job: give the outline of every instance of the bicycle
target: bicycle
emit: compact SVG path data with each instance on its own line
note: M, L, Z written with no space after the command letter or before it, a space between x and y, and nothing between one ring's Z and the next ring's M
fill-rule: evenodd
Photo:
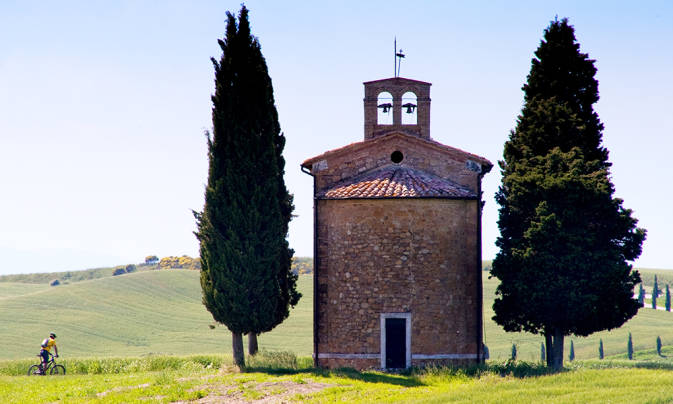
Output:
M30 366L28 372L28 376L35 375L46 375L48 371L50 375L65 375L66 371L65 366L55 363L55 358L53 354L49 353L50 359L46 364L46 367L42 373L40 370L41 363ZM41 355L36 355L41 358Z

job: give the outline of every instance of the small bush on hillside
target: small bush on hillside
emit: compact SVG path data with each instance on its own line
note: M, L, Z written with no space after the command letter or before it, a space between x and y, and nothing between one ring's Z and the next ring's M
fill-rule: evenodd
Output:
M156 264L159 262L159 258L155 255L152 255L145 257L145 264L152 265Z
M546 351L544 342L541 343L540 354L540 360L542 363L546 363Z
M51 286L57 286L61 284L59 280L57 279L52 280L49 284Z
M598 350L599 354L599 359L604 359L604 353L603 342L601 338L599 341L599 346Z
M136 265L132 264L130 264L125 267L126 273L131 273L136 271L137 269Z
M313 258L309 257L292 257L292 264L291 268L293 273L298 274L311 274L313 271Z
M517 359L517 349L515 344L512 344L511 355L511 360L513 361Z
M659 356L663 356L661 351L662 347L662 342L660 337L658 336L657 335L656 343L656 347L657 353Z
M165 257L160 260L158 265L160 269L182 269L201 270L201 265L199 258L192 258L186 255L180 257L172 256Z
M112 274L112 276L116 276L125 274L126 273L126 269L124 266L120 266L115 268Z
M627 351L628 359L631 360L633 359L633 345L631 332L630 334L629 332L627 346Z

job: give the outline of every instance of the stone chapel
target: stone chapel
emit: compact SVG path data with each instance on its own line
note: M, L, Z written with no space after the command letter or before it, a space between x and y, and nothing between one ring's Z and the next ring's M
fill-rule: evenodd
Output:
M481 179L493 166L487 159L434 141L430 136L430 83L398 77L364 82L364 140L309 158L301 164L302 170L314 177L314 360L316 366L331 368L339 367L400 369L432 363L458 365L477 363L483 361L481 241Z

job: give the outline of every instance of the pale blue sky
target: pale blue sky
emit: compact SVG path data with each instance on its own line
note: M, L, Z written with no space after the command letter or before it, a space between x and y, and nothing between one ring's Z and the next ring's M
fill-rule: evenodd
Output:
M0 273L70 270L142 261L146 255L198 255L191 209L201 210L207 171L205 132L211 126L210 95L213 90L213 70L209 58L221 56L216 40L225 32L225 10L239 11L241 1L1 1L0 6L0 176ZM669 156L673 143L673 3L666 1L561 1L555 2L379 1L309 2L248 0L253 33L259 37L274 85L281 126L286 135L286 182L295 199L297 218L291 223L290 242L297 255L312 255L312 180L298 169L302 160L363 138L362 82L393 76L393 37L407 55L401 67L401 76L431 82L433 139L484 156L496 164L522 105L522 86L545 27L556 16L570 18L583 51L596 60L601 97L596 109L605 126L604 141L613 163L612 174L617 193L649 232L638 267L672 267L668 253L673 243L673 210ZM483 258L495 256L497 208L493 196L501 180L497 166L484 180Z

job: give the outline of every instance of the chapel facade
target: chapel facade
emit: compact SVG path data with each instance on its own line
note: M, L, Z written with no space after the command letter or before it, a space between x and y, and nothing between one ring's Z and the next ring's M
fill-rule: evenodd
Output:
M398 77L364 82L364 140L308 159L301 164L302 170L314 177L314 360L316 366L331 368L339 367L400 369L432 363L458 365L477 363L483 361L481 241L481 179L493 166L487 159L434 141L430 136L430 83Z

